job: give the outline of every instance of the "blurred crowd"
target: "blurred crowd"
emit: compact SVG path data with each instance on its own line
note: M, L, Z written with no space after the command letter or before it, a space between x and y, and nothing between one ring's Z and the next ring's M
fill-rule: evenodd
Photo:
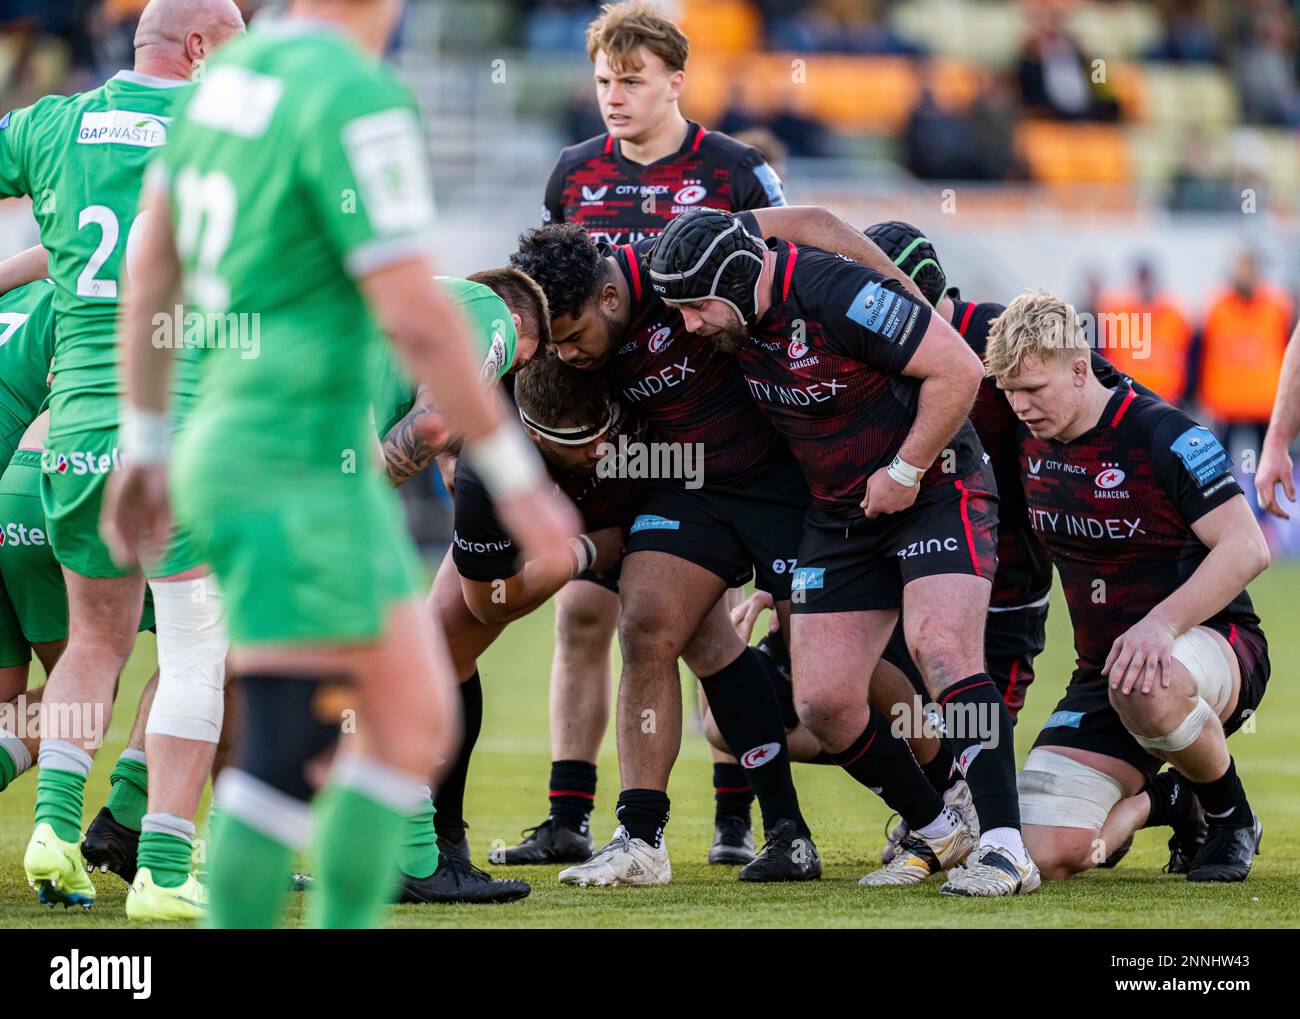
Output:
M1113 54L1089 52L1070 27L1070 17L1086 7L1117 10L1122 5L1096 0L1089 4L1042 0L1020 3L1022 40L1009 62L974 63L975 97L953 104L934 83L936 50L952 51L891 27L903 5L897 0L749 0L720 6L748 10L756 25L757 49L771 52L905 58L913 63L919 86L909 115L895 138L894 156L921 180L1018 181L1032 176L1016 128L1027 120L1075 124L1120 124L1134 115L1116 91L1114 75L1099 70L1099 59L1113 59ZM1300 49L1296 7L1283 0L1151 0L1160 27L1154 41L1129 57L1145 65L1215 69L1225 77L1239 124L1273 128L1300 128ZM1179 144L1179 157L1169 171L1166 199L1171 208L1204 211L1224 210L1240 200L1243 175L1270 154L1252 151L1249 137L1237 141L1229 163L1247 165L1224 168L1205 135L1189 125ZM855 139L842 137L793 89L777 110L748 107L738 86L718 127L732 132L751 127L769 128L794 157L816 157L851 152ZM581 0L518 0L517 43L537 53L582 53L584 27L599 5ZM568 116L574 140L593 125L594 112L575 100ZM666 7L689 13L693 0L666 0ZM987 12L998 0L966 0ZM935 24L933 39L942 39L945 25Z
M1100 352L1119 368L1216 430L1229 450L1259 452L1276 396L1276 389L1295 314L1292 298L1282 289L1264 278L1257 253L1245 248L1234 256L1230 273L1218 292L1210 293L1201 307L1190 307L1164 288L1157 268L1150 259L1138 259L1129 280L1117 286L1106 286L1097 272L1089 275L1076 305Z

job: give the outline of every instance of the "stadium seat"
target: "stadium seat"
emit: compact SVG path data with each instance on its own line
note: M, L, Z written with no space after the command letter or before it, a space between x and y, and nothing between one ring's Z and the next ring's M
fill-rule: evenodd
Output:
M1131 159L1123 129L1108 125L1086 124L1064 124L1056 121L1027 120L1019 127L1018 140L1034 178L1050 185L1097 184L1115 184L1131 180Z
M692 54L707 52L741 53L756 50L762 43L761 21L753 6L743 0L696 0L682 6L680 23L682 29L691 41Z

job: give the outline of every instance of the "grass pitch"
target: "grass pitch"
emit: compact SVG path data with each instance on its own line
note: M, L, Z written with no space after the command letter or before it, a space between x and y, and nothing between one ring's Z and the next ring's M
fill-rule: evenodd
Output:
M822 881L804 885L740 885L733 870L703 863L712 832L712 790L708 750L701 735L687 733L671 784L672 817L666 836L674 871L673 884L662 888L575 889L558 885L554 868L491 868L533 882L531 897L506 906L394 907L388 919L393 927L1092 927L1296 927L1300 922L1300 763L1292 727L1300 717L1300 692L1293 679L1300 667L1300 648L1291 641L1300 584L1300 563L1278 563L1251 587L1256 607L1271 638L1272 679L1253 732L1239 732L1230 743L1254 806L1265 823L1263 854L1244 885L1196 886L1159 872L1166 859L1165 832L1141 831L1129 856L1113 871L1095 871L1022 899L982 901L948 899L939 894L940 879L907 889L860 889L856 880L877 862L888 810L834 767L796 766L796 785L826 867ZM475 861L484 866L493 841L514 842L520 830L545 817L549 756L546 702L553 615L549 606L512 626L481 663L486 716L470 775L466 809ZM0 796L0 924L6 927L125 927L123 883L112 875L95 875L100 898L91 913L39 907L22 874L21 855L31 829L35 781L29 772ZM1017 730L1020 761L1064 688L1073 660L1067 614L1058 589L1054 594L1047 644ZM109 769L126 736L138 689L154 665L152 638L145 634L125 674L109 738L97 756L87 791L86 822L106 799ZM600 758L594 836L603 841L612 829L618 770L611 733ZM291 904L291 920L302 922L302 895Z

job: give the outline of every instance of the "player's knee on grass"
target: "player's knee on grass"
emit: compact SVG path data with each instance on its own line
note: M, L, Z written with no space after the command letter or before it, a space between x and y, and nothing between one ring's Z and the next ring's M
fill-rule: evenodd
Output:
M1105 859L1104 849L1098 847L1102 829L1111 810L1124 796L1123 785L1112 776L1074 759L1041 747L1031 750L1017 781L1025 845L1046 880L1061 880L1096 865Z

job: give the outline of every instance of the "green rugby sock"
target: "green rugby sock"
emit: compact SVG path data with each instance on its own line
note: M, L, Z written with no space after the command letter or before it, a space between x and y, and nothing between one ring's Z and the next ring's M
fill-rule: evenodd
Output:
M141 830L142 818L147 809L147 769L144 751L126 749L118 758L110 775L111 790L106 805L115 820L123 826L137 832Z
M224 808L213 826L213 846L208 869L209 911L208 926L220 929L267 929L277 925L288 890L287 876L293 867L294 849L251 826L228 808Z
M397 882L397 857L407 820L429 790L421 782L386 765L354 754L337 760L331 781L317 799L320 811L316 843L317 876L320 888L312 903L311 925L320 928L368 928L378 926Z
M404 820L402 838L398 854L399 868L403 874L416 878L426 878L436 870L439 859L438 841L433 824L435 809L430 796L426 795L420 806L415 812L408 814Z
M8 749L0 743L0 791L5 790L18 775L18 766Z
M35 824L48 823L61 840L76 844L80 842L85 783L91 764L90 755L83 749L65 741L52 739L43 741L39 753L39 768L35 809Z
M140 868L148 867L156 885L171 888L183 885L190 875L195 827L192 822L175 814L163 813L153 813L144 815L142 832L137 853L137 863Z

